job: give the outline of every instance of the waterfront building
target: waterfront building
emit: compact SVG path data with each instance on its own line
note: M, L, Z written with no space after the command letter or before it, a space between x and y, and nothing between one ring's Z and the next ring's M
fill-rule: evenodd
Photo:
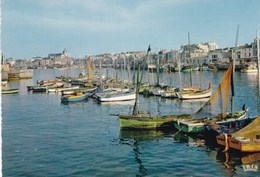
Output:
M244 64L252 61L253 54L253 50L252 45L249 45L248 44L241 46L237 47L236 54L237 57L235 58L238 60L238 64Z
M210 51L209 50L208 57L208 62L212 64L223 63L229 63L231 55L231 51L230 48L225 48L221 49L217 49Z
M252 54L252 62L258 63L257 62L258 58L257 60L257 40L255 37L254 42L251 43L252 47L252 51L253 49ZM258 39L258 43L260 46L260 39Z
M10 72L11 66L8 62L7 64L2 64L1 73L1 77L2 81L4 81L8 80L8 72Z
M214 42L205 42L207 43L202 43L187 45L181 46L182 56L181 54L182 60L182 62L187 64L191 63L193 65L198 65L196 66L203 64L208 64L210 63L210 59L208 56L209 52L218 49L218 45Z

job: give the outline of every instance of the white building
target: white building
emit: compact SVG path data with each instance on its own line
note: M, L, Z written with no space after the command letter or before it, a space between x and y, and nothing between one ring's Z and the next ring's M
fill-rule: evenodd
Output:
M209 51L208 56L208 62L211 63L229 63L230 59L230 53L231 55L230 51L231 52L230 48L227 48L223 49L218 49L211 51Z

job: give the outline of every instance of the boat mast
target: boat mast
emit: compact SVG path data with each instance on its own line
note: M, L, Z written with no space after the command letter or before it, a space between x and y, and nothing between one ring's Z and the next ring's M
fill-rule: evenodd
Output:
M140 85L139 87L140 83L139 79L140 77L139 78L140 72L140 63L138 63L137 78L137 79L136 83L137 81L136 86L136 94L135 92L136 96L135 102L133 110L132 115L137 115L138 113L138 109L137 107L139 94Z
M202 52L199 53L200 57L199 55L200 59L200 65L199 63L200 71L200 90L202 90L202 86L203 74L203 65L202 67L203 63L201 53Z
M259 84L258 83L259 91L259 95L260 93L260 59L259 54L260 56L259 51L259 35L257 30L257 36L256 40L257 44L257 64L258 68L257 66L258 72L258 82Z
M189 46L188 44L189 48L189 55L190 69L190 86L192 86L192 65L191 58L191 54L190 49L191 51L190 47L191 49L190 44L190 35L188 31L188 42Z
M179 79L180 85L180 89L182 89L182 85L181 72L181 57L180 53L181 53L183 52L179 52L177 53L178 61L178 67Z
M135 85L135 73L136 69L135 60L135 56L133 59L134 63L133 64L133 73L132 84Z
M102 59L100 57L100 88L102 88Z
M235 44L234 53L232 59L234 61L231 61L233 65L231 77L231 96L232 94L231 101L231 108L232 118L234 115L234 106L235 108L234 104L235 106L234 100L235 94L234 90L235 92L234 87L234 77L235 69L236 53L237 45L238 41L239 29L239 24L237 27L236 40Z
M1 0L0 1L0 37L2 37L2 30L1 32L2 26L2 5L3 1ZM3 58L2 47L2 43L1 41L3 40L0 40L0 53L2 56L2 60ZM2 125L0 128L0 141L2 142ZM2 117L2 115L0 118L0 120L1 126L3 121ZM0 170L2 173L2 163L0 166ZM2 107L0 110L0 114L1 116L2 114ZM1 142L0 145L0 149L2 149L3 145L2 147L2 143ZM1 69L2 67L2 62L4 61L1 61L0 63ZM2 153L0 153L0 159L2 159ZM1 88L0 93L2 96L2 90Z
M159 80L159 63L160 65L159 61L160 51L157 59L156 70L157 78L157 82L156 86L159 86L160 85Z
M137 108L139 94L140 86L142 81L143 73L142 71L141 75L141 79L140 76L140 64L138 61L138 67L137 76L136 91L136 97L134 106L133 110L132 115L137 115L138 113L138 106ZM150 50L150 45L149 45L146 56L143 62L141 63L144 63L148 57L149 52L151 49ZM144 71L144 70L145 69L141 70ZM143 67L144 69L144 64Z

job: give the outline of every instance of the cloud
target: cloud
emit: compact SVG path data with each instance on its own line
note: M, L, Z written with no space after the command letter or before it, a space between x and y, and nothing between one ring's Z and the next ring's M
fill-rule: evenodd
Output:
M10 23L15 23L18 25L29 25L43 28L68 29L74 30L79 29L83 29L94 32L100 31L106 31L104 32L127 30L130 28L134 28L136 30L145 30L151 28L155 21L159 22L161 20L160 13L163 13L165 9L171 9L181 4L189 2L192 0L174 0L170 1L166 0L159 1L155 0L133 1L128 2L115 0L74 0L61 0L57 1L49 0L39 1L31 0L27 0L25 5L20 9L7 12L12 19L19 18ZM159 16L154 15L159 13Z

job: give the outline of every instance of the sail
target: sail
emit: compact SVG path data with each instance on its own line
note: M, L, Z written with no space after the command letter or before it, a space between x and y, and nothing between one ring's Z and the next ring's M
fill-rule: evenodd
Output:
M93 65L94 67L93 61L89 61L87 64L88 74L88 80L91 81L93 80Z
M223 78L221 83L219 85L215 91L211 96L206 104L202 107L195 113L192 116L193 119L201 119L207 117L219 116L217 118L221 119L221 118L225 117L226 113L227 113L229 98L231 86L231 79L233 67L232 62L231 63Z
M254 121L242 129L232 134L233 137L243 137L252 139L256 139L257 136L260 136L260 116L258 116Z

